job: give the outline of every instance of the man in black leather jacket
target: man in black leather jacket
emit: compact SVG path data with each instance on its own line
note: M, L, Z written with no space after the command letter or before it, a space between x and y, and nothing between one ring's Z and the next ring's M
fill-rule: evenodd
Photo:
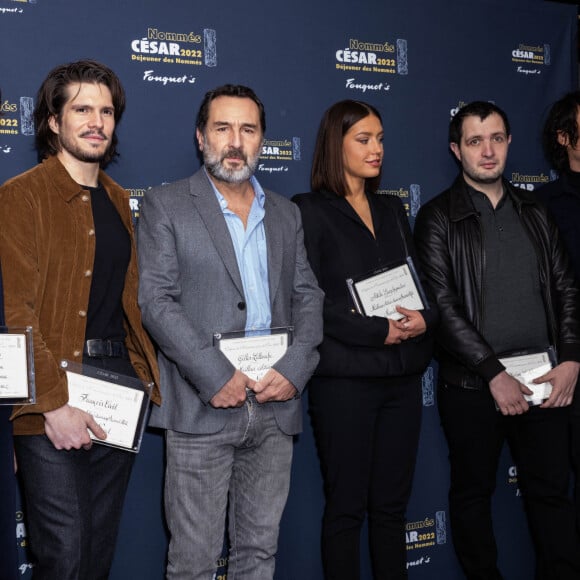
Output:
M569 467L566 422L580 367L580 295L556 226L530 193L513 187L503 177L511 136L507 115L494 104L477 101L462 108L450 122L450 147L461 166L461 173L450 188L422 207L415 228L417 250L424 273L440 308L441 321L438 333L439 386L438 402L441 421L448 443L451 468L450 517L455 550L468 579L501 580L490 510L500 452L506 438L518 468L518 482L522 492L537 558L537 579L580 579L580 551L568 490ZM535 374L535 383L551 383L551 394L539 395L541 405L530 406L525 396L538 403L536 392L506 372L505 356L519 352L557 352L554 367Z

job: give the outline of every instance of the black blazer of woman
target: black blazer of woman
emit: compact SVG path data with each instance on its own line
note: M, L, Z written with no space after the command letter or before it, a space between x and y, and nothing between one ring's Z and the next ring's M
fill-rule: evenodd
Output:
M432 356L434 332L438 319L438 313L433 301L429 301L429 308L422 311L427 327L426 333L397 345L384 345L389 329L389 320L382 317L366 317L357 313L346 282L348 278L360 276L403 260L409 255L417 267L411 232L401 198L388 195L367 193L375 234L375 238L345 198L326 191L295 195L292 200L299 206L302 216L307 253L312 268L325 295L324 308L324 339L319 348L321 359L315 375L322 376L361 377L371 378L405 376L423 373Z

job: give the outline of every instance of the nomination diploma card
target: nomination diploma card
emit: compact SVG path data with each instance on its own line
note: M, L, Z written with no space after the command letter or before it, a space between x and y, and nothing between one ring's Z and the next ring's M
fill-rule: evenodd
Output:
M377 316L397 320L404 318L396 309L396 305L415 310L422 310L428 307L424 292L411 259L409 256L405 261L370 273L356 278L349 278L346 282L358 312L365 316Z
M280 328L266 329L251 331L244 331L214 334L214 345L218 346L227 359L239 370L255 381L260 380L266 373L286 352L292 340L293 327L281 327Z
M524 351L510 354L498 359L506 368L506 372L515 378L531 390L533 391L533 395L523 395L531 406L540 405L548 398L552 390L552 385L548 382L537 384L533 383L533 380L546 373L556 365L556 358L554 349L550 347L549 349L537 351Z
M35 403L35 382L33 348L32 327L10 327L0 326L0 404L20 405Z
M69 404L91 414L99 425L107 432L107 438L103 441L90 434L94 442L135 452L139 451L145 425L151 391L153 384L144 382L139 379L88 365L62 360L61 367L65 370L68 382Z

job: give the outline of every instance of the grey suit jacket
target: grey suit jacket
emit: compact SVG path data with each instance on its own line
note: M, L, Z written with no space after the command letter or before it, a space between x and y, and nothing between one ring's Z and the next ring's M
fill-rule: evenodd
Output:
M148 191L142 203L138 229L138 248L140 272L139 299L144 324L158 345L163 405L153 410L150 425L192 434L208 434L220 431L232 413L246 412L242 409L216 409L208 403L234 373L234 367L213 343L213 333L244 330L246 321L245 298L232 240L220 207L205 171L201 169L190 178ZM322 340L322 294L308 263L304 246L301 220L298 208L288 200L267 190L264 221L267 243L269 287L273 327L294 326L293 343L274 367L301 392L318 362L317 346ZM300 397L284 402L271 402L280 429L287 434L296 434L302 429Z

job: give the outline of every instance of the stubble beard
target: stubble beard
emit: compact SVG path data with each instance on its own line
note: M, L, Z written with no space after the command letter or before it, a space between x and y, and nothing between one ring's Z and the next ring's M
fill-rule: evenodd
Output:
M94 151L84 149L79 146L73 141L62 135L59 136L59 141L61 149L66 151L76 159L79 161L89 163L99 163L103 162L109 152L111 146L110 142L104 151L95 149ZM104 138L106 142L110 141L104 134L99 132L99 135ZM86 136L86 133L79 136L82 137Z
M472 181L476 183L488 185L496 183L501 180L504 171L504 167L497 167L495 171L491 174L486 176L476 172L470 168L463 167L464 172Z

